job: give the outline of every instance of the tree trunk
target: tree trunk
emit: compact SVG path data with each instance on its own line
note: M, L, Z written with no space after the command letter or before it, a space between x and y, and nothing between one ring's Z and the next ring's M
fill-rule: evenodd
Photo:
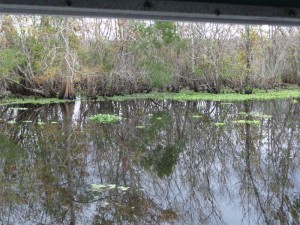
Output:
M64 20L64 26L63 37L65 44L65 55L63 63L63 72L62 83L58 98L63 99L75 99L75 94L73 81L73 77L71 65L70 49L69 44L69 31L70 33L69 25L69 21L67 17L65 17Z
M8 92L7 91L7 87L5 79L1 78L3 79L0 78L0 98L5 97L6 96Z
M295 48L293 56L295 66L295 70L296 80L299 87L300 85L300 68L299 61L298 56L299 58L298 54L298 50Z
M60 104L63 117L63 128L65 141L64 142L64 149L67 155L65 161L66 165L65 170L66 168L67 182L67 186L70 214L70 225L75 225L76 223L76 216L75 214L76 208L74 200L74 177L72 168L74 167L73 163L72 142L72 117L74 113L74 104L76 103L62 103L61 106Z
M73 84L73 80L72 76L67 76L63 77L63 80L61 85L61 89L58 96L59 99L71 99L69 100L75 99L75 96Z
M250 84L250 80L251 62L251 47L252 49L251 42L250 28L247 24L245 27L246 35L246 69L245 86L244 88L245 94L252 94L252 88Z

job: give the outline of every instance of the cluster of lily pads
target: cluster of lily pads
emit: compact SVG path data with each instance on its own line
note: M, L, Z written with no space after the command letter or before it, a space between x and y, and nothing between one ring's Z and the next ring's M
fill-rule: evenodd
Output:
M118 186L115 184L106 184L108 185L100 184L91 184L90 187L91 191L97 192L101 192L111 190L117 189L118 190L125 191L129 190L129 187L122 186Z
M247 112L240 112L239 115L244 116L250 116L263 118L268 119L272 118L272 117L271 115L261 114L257 112L245 113Z
M270 115L266 115L255 112L249 113L244 112L240 112L239 115L244 116L249 116L262 118L266 119L270 119L273 117ZM240 119L242 120L238 120L232 121L232 123L237 124L244 124L255 125L259 125L261 122L258 120ZM228 124L224 122L217 122L213 124L218 127L222 127ZM194 119L194 116L193 117Z
M6 123L10 124L16 124L16 121L15 120L11 120ZM42 125L47 124L45 122L39 121L35 124ZM21 122L25 123L33 123L33 121L29 120L25 120ZM52 120L51 124L57 124L57 122L53 121Z
M119 116L108 114L95 114L97 115L90 116L89 119L93 121L98 123L109 124L115 123L119 122L122 118Z

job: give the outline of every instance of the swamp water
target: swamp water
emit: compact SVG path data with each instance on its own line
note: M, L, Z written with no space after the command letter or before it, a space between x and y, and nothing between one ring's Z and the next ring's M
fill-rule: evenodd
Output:
M230 225L251 224L300 224L300 104L291 100L226 103L206 101L188 102L159 101L99 102L82 102L41 105L0 106L0 224L135 224L139 225L158 224L192 225L197 224L226 224ZM101 124L91 121L89 117L98 113L113 114L123 117L119 123L111 124Z

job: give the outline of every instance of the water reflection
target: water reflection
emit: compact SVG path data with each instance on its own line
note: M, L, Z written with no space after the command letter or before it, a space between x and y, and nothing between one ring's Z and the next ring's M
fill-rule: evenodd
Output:
M6 106L0 108L0 125L2 132L0 136L0 224L231 224L299 224L300 198L299 168L300 116L299 105L289 100L284 101L250 102L227 104L206 101L192 102L152 101L112 102L97 103L93 102L83 102L56 104L45 106L26 105L18 106ZM109 125L96 124L88 120L88 116L99 113L110 113L122 116L122 120L119 124Z

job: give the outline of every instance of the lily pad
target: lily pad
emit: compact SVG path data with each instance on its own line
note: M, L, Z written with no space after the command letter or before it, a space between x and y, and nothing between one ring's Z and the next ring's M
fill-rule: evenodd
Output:
M130 187L119 186L118 189L123 191L127 191L129 188Z
M192 118L201 118L203 116L199 115L192 115Z
M118 186L115 184L109 184L105 185L101 184L91 184L90 187L91 185L91 190L97 192L102 192L111 190L116 189L123 191L126 191L130 188L128 187L122 186Z
M24 110L28 110L28 108L22 107L24 108L20 107L15 107L14 109L26 111Z
M110 124L119 122L121 119L121 117L119 116L108 114L96 114L96 115L89 117L89 119L95 122L105 124Z
M115 189L116 187L116 185L114 184L110 184L106 187L109 189Z
M260 121L256 120L236 120L238 121L233 121L233 123L240 124L244 124L259 125L260 123Z
M226 125L226 123L222 122L218 122L213 124L218 127L222 127Z

